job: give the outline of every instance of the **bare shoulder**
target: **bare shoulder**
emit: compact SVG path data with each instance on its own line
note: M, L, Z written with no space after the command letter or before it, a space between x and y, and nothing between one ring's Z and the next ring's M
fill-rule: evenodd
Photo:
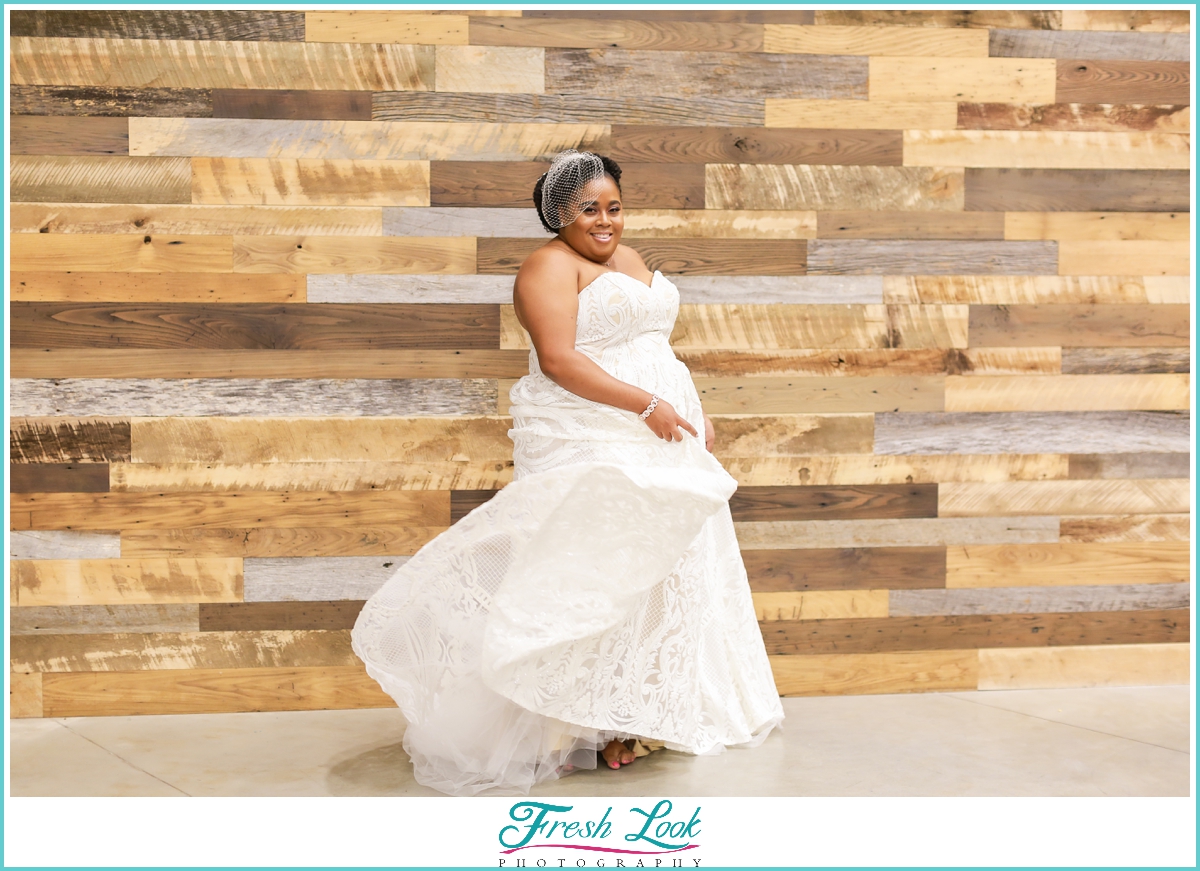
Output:
M639 252L635 249L623 244L619 244L617 250L619 254L623 255L622 260L626 263L632 265L636 264L647 271L649 270Z
M578 280L578 265L575 258L559 245L547 243L530 254L519 268L514 285L514 293L533 294L557 289L560 285L564 288L574 289Z

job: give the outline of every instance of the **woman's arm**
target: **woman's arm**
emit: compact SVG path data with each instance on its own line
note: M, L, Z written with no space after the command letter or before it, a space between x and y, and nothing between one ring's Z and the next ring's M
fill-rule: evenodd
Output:
M578 308L577 278L574 264L556 257L544 250L529 257L519 272L514 289L514 302L537 353L539 365L546 376L567 390L586 399L610 405L639 414L650 404L652 393L616 378L575 348ZM669 440L682 440L681 428L697 436L695 428L675 412L668 402L661 398L653 413L646 418L647 425L660 437Z

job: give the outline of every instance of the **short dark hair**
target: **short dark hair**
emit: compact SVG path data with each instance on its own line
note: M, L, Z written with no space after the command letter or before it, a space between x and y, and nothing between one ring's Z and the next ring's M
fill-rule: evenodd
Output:
M552 227L548 222L543 211L542 200L542 191L545 178L545 172L534 185L532 197L538 217L547 232L557 234L559 228ZM603 164L604 174L612 179L621 193L620 179L621 175L621 169L617 163L607 156L597 155Z

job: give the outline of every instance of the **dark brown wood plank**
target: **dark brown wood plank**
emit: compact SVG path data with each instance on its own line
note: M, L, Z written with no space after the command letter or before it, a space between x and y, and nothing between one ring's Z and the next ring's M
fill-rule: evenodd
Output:
M620 93L632 96L731 97L787 97L817 99L867 99L867 56L804 55L689 51L636 51L617 49L573 49L549 48L545 50L545 89L554 94Z
M957 129L1002 130L1048 130L1114 132L1159 130L1185 132L1189 129L1189 107L1185 105L1135 105L1096 103L1017 104L1006 103L958 103Z
M1039 304L998 306L971 305L969 315L969 343L971 347L1041 347L1052 346L1101 347L1105 346L1130 347L1189 346L1189 306L1182 304L1119 304L1105 305Z
M1060 103L1078 102L1135 104L1139 103L1186 104L1190 102L1190 72L1188 63L1160 61L1080 60L1058 60L1055 100Z
M10 111L12 115L56 116L166 117L212 117L211 91L207 89L34 85L10 85Z
M9 491L15 493L44 492L109 492L109 465L102 463L9 463Z
M883 166L901 166L903 157L902 131L897 130L827 130L791 128L631 125L613 124L610 156L619 162L662 163L711 163L822 164Z
M487 502L500 491L489 488L488 490L450 490L450 499L451 523L456 523L477 507Z
M1099 170L967 168L965 172L965 210L974 211L1190 211L1190 179L1187 170Z
M532 192L535 183L546 170L547 164L539 162L431 161L430 166L430 188L431 206L477 206L533 208ZM704 166L699 164L681 164L667 165L627 163L622 166L621 188L623 205L628 208L704 208Z
M129 462L131 454L130 421L123 419L81 418L77 419L13 418L10 428L10 461L14 463L40 463L89 462L94 463Z
M165 10L78 10L14 10L11 19L11 36L132 39L302 41L305 36L303 11Z
M1069 456L1069 479L1148 479L1185 478L1190 477L1190 453L1179 453L1146 452L1142 453L1073 454Z
M817 486L739 487L729 502L734 521L852 520L937 517L937 484L913 484L885 485Z
M372 120L372 93L368 91L340 91L230 89L215 89L212 93L212 117L233 118L306 120Z
M960 212L878 211L818 211L817 238L877 239L891 240L1004 240L1004 215L998 212L964 213Z
M37 155L129 155L129 138L128 119L121 117L86 117L18 115L10 118L11 153Z
M1102 612L1019 614L991 614L911 617L824 619L801 621L774 621L760 623L768 654L869 653L922 650L1150 643L1177 643L1189 641L1189 609Z
M622 165L621 189L623 205L628 208L701 209L705 207L705 167L701 164L659 164L627 163Z
M752 590L756 592L776 592L822 590L885 589L944 589L946 570L946 549L942 547L924 547L831 548L786 550L748 550L741 553L746 568Z
M527 123L594 123L599 116L613 124L717 125L762 126L764 122L764 102L760 99L734 97L695 99L668 96L654 97L627 97L617 94L577 95L538 94L489 94L389 91L373 93L373 120L510 122Z
M1062 374L1131 374L1190 373L1190 349L1128 348L1062 348Z
M688 9L674 10L652 10L624 8L620 9L546 9L522 10L522 18L570 18L604 20L690 21L720 23L760 23L810 25L814 22L813 10L786 10L764 9L730 10Z
M365 601L308 601L220 603L200 603L199 608L199 631L291 630L330 630L351 629Z
M499 347L499 307L485 304L293 304L90 304L13 302L10 307L12 347L39 348L95 348L282 349L379 350L413 348L495 349Z
M624 244L639 252L650 269L673 275L801 275L806 274L807 240L705 239L626 239Z

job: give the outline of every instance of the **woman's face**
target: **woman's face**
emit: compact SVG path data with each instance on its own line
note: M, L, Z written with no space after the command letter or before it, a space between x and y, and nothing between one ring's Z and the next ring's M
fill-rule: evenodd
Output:
M610 259L617 247L623 230L623 216L619 190L612 178L606 175L602 179L596 201L588 204L574 222L560 229L559 234L574 250L591 260L602 263Z

